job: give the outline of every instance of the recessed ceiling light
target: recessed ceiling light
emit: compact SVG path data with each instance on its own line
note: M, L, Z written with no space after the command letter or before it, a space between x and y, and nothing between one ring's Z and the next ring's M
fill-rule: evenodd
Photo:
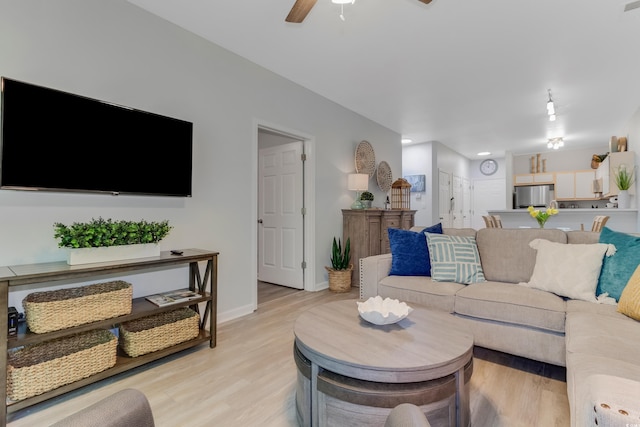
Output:
M403 138L402 140L401 138L401 143L405 144L413 142L412 139L407 138Z
M477 155L480 156L487 156L491 154L491 152L486 151L484 152L478 152Z

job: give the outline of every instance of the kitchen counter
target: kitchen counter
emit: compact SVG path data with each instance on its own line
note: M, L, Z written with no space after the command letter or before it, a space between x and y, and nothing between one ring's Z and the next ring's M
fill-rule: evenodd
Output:
M590 230L595 216L600 215L606 215L610 217L605 226L611 229L617 231L629 233L636 233L639 231L638 226L638 209L598 208L564 208L559 210L559 213L550 217L545 224L545 228L559 228L573 230L580 230L582 225L586 231ZM536 220L531 217L527 209L509 209L507 210L490 210L489 215L499 215L503 224L503 228L509 228L538 227Z

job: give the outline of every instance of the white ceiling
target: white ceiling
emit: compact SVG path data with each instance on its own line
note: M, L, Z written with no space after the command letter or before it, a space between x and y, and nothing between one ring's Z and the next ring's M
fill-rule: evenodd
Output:
M302 24L290 24L284 20L295 0L128 0L133 3L411 139L415 142L438 141L471 159L480 151L490 151L496 158L508 151L518 154L547 151L546 138L561 136L565 137L565 149L595 147L605 151L611 135L622 136L631 117L640 106L640 8L623 13L624 6L632 0L433 0L428 6L416 0L359 0L344 7L345 22L339 20L340 7L329 0L319 0ZM546 114L547 91L550 87L559 118L549 123Z

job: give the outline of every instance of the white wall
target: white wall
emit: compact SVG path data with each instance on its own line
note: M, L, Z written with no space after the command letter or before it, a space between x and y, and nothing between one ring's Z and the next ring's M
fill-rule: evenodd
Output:
M437 209L436 212L436 220L434 221L432 208L434 204L434 196L437 203L437 174L434 182L432 170L436 169L433 154L433 144L429 143L422 143L413 145L403 146L402 153L402 176L413 175L425 175L425 193L411 193L411 209L416 209L415 220L415 225L431 225L437 222Z
M437 166L439 169L447 171L461 177L469 178L470 168L470 160L455 151L440 143L436 143L437 162Z
M400 135L376 124L338 105L122 0L34 0L26 1L0 0L0 73L8 77L194 122L193 198L172 198L0 191L0 266L61 260L65 257L53 238L53 222L83 221L94 217L155 220L168 219L175 228L161 244L162 249L196 247L219 251L219 313L223 320L249 312L255 308L256 254L257 142L256 122L264 121L313 136L311 159L315 166L315 258L315 286L321 286L327 279L323 268L329 261L331 237L342 233L341 209L350 206L352 195L346 189L346 174L354 171L354 149L359 140L367 139L373 146L378 160L386 160L394 171L401 171ZM154 280L137 277L133 288L151 287ZM89 164L78 169L79 174L95 173L93 166ZM129 167L117 165L102 165L106 167Z
M426 176L425 180L426 192L422 194L418 201L416 193L412 193L411 208L417 210L414 222L418 225L432 225L439 222L438 199L438 168L465 178L469 178L469 170L470 160L438 142L426 142L417 144L402 146L402 175L417 175L422 174Z

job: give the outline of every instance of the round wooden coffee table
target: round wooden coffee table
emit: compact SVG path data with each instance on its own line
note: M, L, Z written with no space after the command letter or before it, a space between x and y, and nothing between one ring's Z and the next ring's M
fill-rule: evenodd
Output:
M388 412L399 403L408 402L420 406L427 415L432 426L468 426L470 421L468 384L472 371L473 337L453 314L429 310L412 303L413 312L406 318L396 324L381 326L371 324L360 318L355 300L344 300L314 307L300 315L294 325L295 342L294 355L298 369L298 381L296 393L296 403L298 419L302 425L320 426L335 425L383 425Z

